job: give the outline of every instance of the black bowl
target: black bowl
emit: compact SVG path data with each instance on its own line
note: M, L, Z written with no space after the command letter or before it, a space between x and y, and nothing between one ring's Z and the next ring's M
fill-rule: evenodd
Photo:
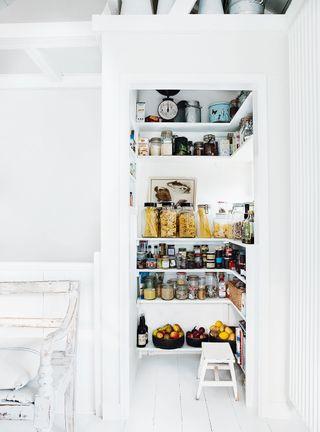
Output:
M168 350L180 348L184 345L184 336L178 339L159 339L154 336L152 336L154 346L161 349L165 349Z
M209 337L203 338L205 339L195 338L189 338L191 337L186 336L186 342L189 346L197 348L200 348L202 346L202 342L207 342L209 341Z

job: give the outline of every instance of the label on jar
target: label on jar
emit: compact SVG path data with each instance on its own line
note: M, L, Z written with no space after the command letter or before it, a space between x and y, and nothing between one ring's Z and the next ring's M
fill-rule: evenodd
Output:
M215 261L207 261L206 265L207 269L211 269L215 268Z

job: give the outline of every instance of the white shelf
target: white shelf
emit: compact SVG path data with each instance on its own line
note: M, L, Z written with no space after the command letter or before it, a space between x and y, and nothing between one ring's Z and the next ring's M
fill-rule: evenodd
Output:
M233 132L239 129L240 119L253 112L252 111L252 93L250 93L233 118L230 123L193 123L163 122L158 122L152 123L144 122L135 124L135 130L139 130L141 132L149 131L156 132L160 132L166 129L170 129L176 132Z
M230 299L226 298L223 299L217 298L216 299L194 300L179 300L175 299L168 301L160 299L150 300L141 299L137 299L137 306L155 306L159 305L166 306L175 306L179 305L183 306L190 305L188 306L213 305L219 305L223 304L228 305L233 307L233 308L239 315L243 320L247 320L245 316L233 303Z
M193 305L214 304L230 304L231 302L229 299L225 298L222 299L218 298L213 298L215 299L195 300L179 300L175 299L168 301L160 299L151 300L139 299L137 301L137 305L160 305L158 304L165 305Z
M239 240L235 240L224 238L202 238L198 237L192 238L151 238L139 237L136 241L147 241L150 243L157 243L180 244L205 244L226 243L230 243L245 248L249 247L253 247L255 245L249 244L244 244Z
M148 345L144 348L137 348L138 353L142 356L145 355L182 355L197 354L197 355L201 353L201 348L197 348L191 347L185 344L183 347L176 349L170 350L166 350L158 348L155 347L151 341L149 341Z
M227 269L208 269L204 268L200 269L180 269L174 268L176 269L137 269L137 276L141 273L176 273L180 271L183 271L189 274L190 273L196 273L194 274L210 272L219 273L226 273L234 276L244 283L246 283L246 279L238 273L235 271Z

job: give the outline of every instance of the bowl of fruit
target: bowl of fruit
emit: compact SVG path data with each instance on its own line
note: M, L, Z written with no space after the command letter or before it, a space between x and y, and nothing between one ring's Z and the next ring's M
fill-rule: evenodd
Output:
M167 324L162 327L160 327L154 330L152 335L154 346L158 348L165 349L174 349L181 348L184 343L184 332L179 324L170 325L172 324Z
M234 354L236 353L236 346L235 327L228 326L224 324L220 321L216 321L216 323L210 327L209 340L209 342L228 342Z
M208 342L209 340L209 336L206 332L204 327L194 327L192 330L187 332L186 335L186 341L189 346L200 348L202 344L202 342Z

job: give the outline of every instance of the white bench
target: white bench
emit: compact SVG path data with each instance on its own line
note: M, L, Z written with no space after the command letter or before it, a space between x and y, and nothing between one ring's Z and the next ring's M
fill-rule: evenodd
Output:
M233 387L235 399L238 400L238 393L237 384L234 366L235 360L234 356L229 343L219 343L202 343L202 351L198 371L198 376L199 382L196 399L200 398L203 387ZM219 374L219 370L226 370L230 372L231 378L230 380L220 380ZM212 380L206 380L205 378L207 370L213 370L214 372Z

